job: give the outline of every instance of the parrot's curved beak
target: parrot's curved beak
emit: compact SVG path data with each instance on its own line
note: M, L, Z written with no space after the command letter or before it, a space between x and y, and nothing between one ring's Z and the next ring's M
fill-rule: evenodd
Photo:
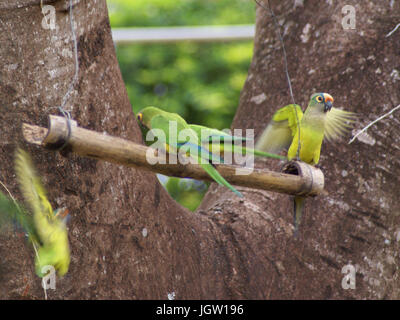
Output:
M66 207L61 207L63 208L59 208L55 210L54 209L54 213L55 217L60 219L63 223L67 224L68 221L70 217L69 214L69 209Z
M326 93L323 94L324 98L324 112L327 112L331 110L333 103L334 100L332 96Z
M324 112L327 112L331 110L332 106L332 102L328 101L329 102L325 102L324 108Z

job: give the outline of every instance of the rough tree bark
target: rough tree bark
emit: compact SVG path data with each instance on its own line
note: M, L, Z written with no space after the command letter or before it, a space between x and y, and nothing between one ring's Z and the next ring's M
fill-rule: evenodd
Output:
M196 214L188 212L173 201L160 185L154 174L66 154L62 155L24 144L21 134L21 122L46 125L46 115L56 111L50 107L58 106L74 74L74 62L68 12L63 9L64 1L44 1L57 7L56 30L43 29L39 1L17 0L12 2L0 0L0 54L2 65L0 76L0 122L1 128L0 179L20 201L13 168L13 151L18 144L30 151L48 189L53 206L69 206L72 218L69 225L72 259L69 273L57 282L57 288L47 292L50 299L122 299L165 299L174 292L176 299L200 298L271 299L400 298L399 274L400 208L398 202L399 148L396 144L400 134L396 113L368 130L368 136L351 144L324 144L321 160L329 195L308 200L299 240L292 237L292 206L288 196L240 188L246 197L241 200L225 189L213 185ZM400 30L386 38L386 34L400 21L400 3L393 1L303 1L297 1L287 0L273 3L273 7L283 28L296 101L304 106L313 91L327 91L335 97L335 105L360 114L359 128L400 102ZM74 6L80 66L79 79L66 106L81 126L137 141L142 139L128 100L115 55L105 1L81 1ZM254 56L233 125L237 128L255 128L258 135L276 108L290 102L283 67L280 46L268 13L258 7ZM19 233L1 233L0 238L0 298L44 299L40 280L34 273L32 248ZM352 263L357 269L356 290L342 288L342 266ZM342 7L348 3L356 8L356 30L342 29Z

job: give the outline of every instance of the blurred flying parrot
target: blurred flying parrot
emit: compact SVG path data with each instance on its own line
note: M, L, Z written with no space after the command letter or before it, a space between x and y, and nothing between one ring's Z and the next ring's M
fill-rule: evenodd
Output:
M262 151L256 149L244 147L234 142L239 141L243 142L243 141L249 140L244 137L233 136L226 133L226 132L214 129L199 125L191 124L189 126L192 130L196 132L201 141L203 146L213 153L216 153L221 156L223 155L225 151L232 153L251 154L255 156L264 157L268 157L282 160L286 160L286 157L279 155Z
M158 138L157 142L161 142L164 146L163 147L166 152L177 154L179 151L186 150L189 152L188 147L190 150L190 156L197 160L198 164L218 183L227 187L237 195L243 197L241 193L234 188L231 184L224 179L216 169L211 162L222 162L219 156L213 154L203 147L195 131L193 131L182 117L175 113L170 113L155 107L150 106L145 108L138 113L137 118L146 144L150 145L155 142L146 140L147 133L153 129L154 135ZM169 131L174 126L176 126L176 136ZM163 136L158 135L154 130L156 129L160 130L163 134Z
M303 115L300 105L291 104L284 107L275 112L270 122L255 145L256 149L268 152L278 153L284 149L288 149L287 157L290 161L295 158L312 165L318 164L320 156L321 145L325 136L330 141L338 139L346 133L351 127L351 123L355 121L355 114L332 107L333 101L332 96L326 93L316 93L311 96L309 104ZM299 196L294 196L294 214L295 238L297 235L298 230L304 205L305 197Z
M0 191L0 225L12 222L16 222L23 228L34 247L36 252L35 265L36 272L39 277L45 276L47 272L42 272L44 266L52 266L57 270L59 277L65 275L68 271L70 260L70 254L66 224L66 215L68 211L66 208L57 209L53 212L52 208L46 196L46 192L37 174L29 156L26 152L21 149L16 149L15 168L19 186L29 210L14 200L7 197Z

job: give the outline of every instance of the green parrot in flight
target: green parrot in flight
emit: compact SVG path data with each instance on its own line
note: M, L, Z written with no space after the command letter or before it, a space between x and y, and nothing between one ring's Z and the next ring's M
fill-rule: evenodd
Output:
M30 210L26 209L24 206L9 198L0 192L0 226L8 223L15 222L21 226L28 236L36 251L35 268L38 276L43 277L47 272L43 273L43 267L50 265L57 271L59 276L65 275L68 271L70 260L70 254L66 224L66 216L69 211L65 208L58 209L53 212L52 208L46 196L46 192L44 188L28 154L21 149L17 149L15 163L15 169L21 192Z
M228 188L240 197L244 196L238 191L228 182L219 173L211 162L223 162L219 156L213 154L203 147L195 131L192 130L184 119L177 114L167 112L155 107L150 106L145 108L138 113L137 118L146 144L150 145L155 142L146 140L147 133L151 130L157 129L162 131L164 136L155 135L158 139L164 146L163 147L166 152L178 153L180 151L190 149L190 156L196 159L198 163L218 184L226 186ZM176 136L170 134L170 125L176 125L177 131ZM164 139L165 141L160 141L160 139ZM184 135L180 135L180 133L184 133Z
M313 165L318 164L320 157L321 146L325 136L327 140L331 141L341 138L351 127L351 123L355 122L355 114L351 112L338 109L333 107L333 97L327 93L316 93L311 96L306 112L303 113L300 106L294 104L288 105L276 111L271 120L255 145L256 149L268 152L278 153L284 149L288 150L287 155L288 160L299 159L304 162ZM294 214L295 238L297 235L304 204L305 197L299 196L294 196Z

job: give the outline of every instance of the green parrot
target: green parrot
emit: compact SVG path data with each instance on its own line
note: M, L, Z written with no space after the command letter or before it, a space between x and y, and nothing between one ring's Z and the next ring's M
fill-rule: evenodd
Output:
M351 123L355 121L355 114L332 107L333 101L332 96L326 93L316 93L311 96L309 104L303 115L300 105L291 104L284 107L275 112L270 122L260 137L255 146L257 149L267 152L277 153L284 149L288 150L287 156L288 160L298 159L312 165L318 164L320 156L321 147L324 137L330 141L338 139L346 133L351 127ZM294 196L294 214L295 238L297 235L299 226L304 205L305 197L299 196Z
M158 142L163 144L166 152L177 153L183 150L187 154L190 148L190 156L196 159L200 166L218 183L227 187L237 195L242 198L244 196L238 191L228 182L223 178L210 161L217 163L222 161L219 157L213 154L203 147L195 131L193 131L182 117L175 113L170 113L155 107L150 106L145 108L138 113L137 118L146 144L150 145L155 142L147 141L146 140L147 133L151 130L157 129L162 131L164 133L164 137L158 137ZM170 133L170 123L176 126L177 130L176 137ZM180 133L185 133L184 137L180 136ZM159 140L163 138L166 140L164 142Z
M234 142L239 141L245 141L249 139L243 137L239 137L230 135L225 132L216 129L212 129L204 126L193 124L189 124L189 126L192 130L196 132L197 136L201 139L202 145L213 153L217 152L221 156L226 151L233 153L250 154L254 154L254 156L265 157L269 157L282 160L286 160L286 157L271 153L264 152L256 149L248 148L241 146Z
M15 168L21 192L32 214L20 204L4 195L0 191L0 225L11 222L17 222L26 232L36 251L35 268L37 275L40 277L47 275L42 272L43 267L49 265L53 266L57 272L59 276L65 275L68 271L70 260L70 254L66 224L66 216L69 211L65 208L58 209L53 212L52 208L46 196L46 192L35 170L28 154L20 148L16 151Z

